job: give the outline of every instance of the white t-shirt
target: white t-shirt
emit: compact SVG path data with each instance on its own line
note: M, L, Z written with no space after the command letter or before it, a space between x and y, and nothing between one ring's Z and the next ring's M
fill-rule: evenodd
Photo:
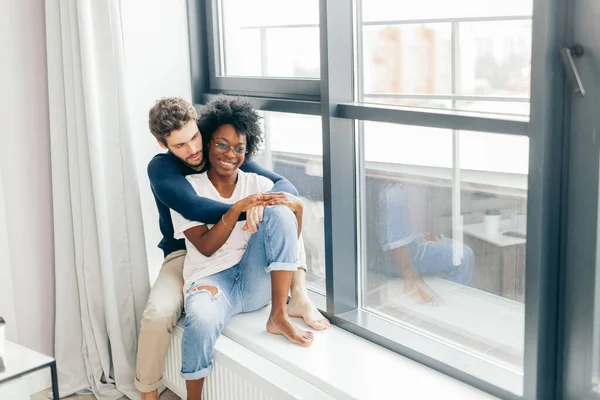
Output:
M238 221L232 231L228 239L221 248L216 251L211 257L206 257L185 237L184 232L188 229L205 224L185 219L182 215L171 209L171 212L175 239L185 239L187 251L183 272L184 282L184 292L195 281L204 277L212 275L227 269L235 265L241 260L246 248L247 243L251 235L250 231L241 230L246 221ZM274 185L272 181L265 177L252 173L248 173L238 170L238 180L233 193L230 198L223 198L208 178L207 173L189 175L185 176L199 196L219 201L228 204L232 204L250 195L271 190ZM215 225L206 224L209 230Z

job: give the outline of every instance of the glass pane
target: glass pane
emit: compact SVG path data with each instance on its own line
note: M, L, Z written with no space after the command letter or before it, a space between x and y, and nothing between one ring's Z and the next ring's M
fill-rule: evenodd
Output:
M508 0L500 2L496 0L457 0L453 1L441 0L425 0L418 2L407 0L362 0L363 21L368 22L398 20L411 20L478 17L523 16L531 16L533 7L533 0Z
M490 101L462 101L456 101L456 108L460 110L482 112L496 114L506 114L522 116L528 116L530 111L530 102Z
M460 41L459 48L460 60L458 82L459 94L504 97L530 97L531 65L531 20L526 21L512 21L460 23L459 28Z
M502 2L487 0L466 0L450 2L443 0L428 0L417 3L400 0L363 0L361 18L358 22L363 46L359 46L357 75L359 101L421 107L464 109L465 103L479 102L471 110L486 112L489 107L495 108L494 113L529 115L529 107L512 105L496 107L486 102L486 97L495 104L505 103L526 103L530 96L531 64L531 26L532 2L518 0ZM452 95L475 97L471 100Z
M218 75L237 76L303 78L318 78L320 74L319 31L319 15L318 0L289 0L284 2L277 0L221 0L221 45L223 58L222 69Z
M304 203L303 235L307 256L307 281L310 288L325 295L325 252L323 186L322 145L322 130L320 117L284 113L264 112L263 117L265 141L261 150L255 159L263 166L274 171L288 179L297 189Z
M363 26L363 81L365 98L372 94L382 93L437 94L450 94L452 89L451 64L451 24L410 24L406 25L387 25Z
M362 307L387 319L414 329L493 363L523 374L526 216L529 142L527 137L407 126L364 121L365 194L362 235L366 246L362 267Z
M431 108L452 109L452 100L447 100L432 98L417 98L395 97L382 96L380 97L364 96L364 103L374 103L412 107Z

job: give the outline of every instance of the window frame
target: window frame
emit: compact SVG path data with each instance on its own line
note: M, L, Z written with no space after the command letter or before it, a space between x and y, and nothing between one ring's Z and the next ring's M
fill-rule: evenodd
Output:
M221 38L222 15L220 5L221 0L205 0L207 33L208 67L210 86L212 91L236 95L251 96L259 96L273 98L284 98L302 100L311 100L318 101L320 97L320 84L319 79L260 77L247 77L220 75L223 46Z
M354 77L355 53L362 51L361 28L355 18L362 0L320 0L320 79L253 78L217 76L219 39L216 0L188 0L191 65L194 104L204 104L219 93L247 96L258 110L316 115L322 117L327 294L326 299L318 296L318 301L327 307L321 310L338 326L498 397L512 399L555 399L560 368L557 346L559 330L557 324L560 265L559 260L560 237L561 187L562 129L564 76L557 50L564 41L564 2L560 0L535 0L532 21L532 42L530 118L459 111L394 106L353 102L355 96L362 98L361 76ZM523 396L519 396L404 345L393 333L398 326L359 309L361 249L362 202L360 194L364 192L364 172L360 156L364 146L362 121L373 121L461 130L521 135L529 138L528 215L528 237L526 251L525 340ZM528 101L521 98L484 98L489 101ZM478 97L450 95L452 102ZM359 69L362 61L356 60ZM357 31L359 40L354 40Z

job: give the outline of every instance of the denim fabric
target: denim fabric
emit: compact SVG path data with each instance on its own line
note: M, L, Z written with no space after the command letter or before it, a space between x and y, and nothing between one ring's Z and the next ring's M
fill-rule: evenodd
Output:
M411 224L409 211L403 188L400 184L390 184L381 187L378 196L378 235L381 248L385 251L404 246L414 241L418 236L413 231Z
M185 326L182 341L182 377L187 380L196 380L208 376L212 368L212 361L215 344L226 322L236 314L258 310L268 304L271 299L271 286L270 271L296 271L298 265L297 258L298 237L296 217L288 207L284 206L266 207L258 232L251 236L241 261L230 268L213 275L195 281L185 293ZM213 296L207 289L196 289L200 286L211 286L217 288L217 293Z
M409 245L412 253L413 262L419 274L423 276L436 275L467 286L471 281L474 265L474 255L472 249L463 244L463 258L458 266L453 265L453 256L452 240L444 237L439 241L435 242L425 240L423 234L414 233L411 225L409 210L403 188L400 184L390 184L380 188L378 202L378 214L379 242L383 253L372 265L380 272L391 275L397 275L397 270L391 256L391 250Z

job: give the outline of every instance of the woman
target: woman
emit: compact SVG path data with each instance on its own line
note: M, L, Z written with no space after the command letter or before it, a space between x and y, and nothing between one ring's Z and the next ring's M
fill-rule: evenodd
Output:
M259 117L249 104L235 99L221 98L209 104L199 121L208 167L206 172L186 177L199 196L234 204L216 225L207 225L185 219L179 214L171 210L176 238L185 238L187 251L184 267L184 303L186 315L182 347L182 375L186 381L188 399L200 399L204 380L211 370L214 345L226 322L236 314L258 310L271 302L272 306L266 328L270 333L284 335L292 342L307 347L313 342L313 334L295 327L287 314L286 303L293 274L299 266L299 251L304 252L300 239L303 206L299 198L283 193L263 194L272 188L273 182L261 176L239 170L246 157L251 157L257 150L263 136L258 123ZM257 206L265 206L263 218L255 234L242 230L244 223L238 221L240 214Z

